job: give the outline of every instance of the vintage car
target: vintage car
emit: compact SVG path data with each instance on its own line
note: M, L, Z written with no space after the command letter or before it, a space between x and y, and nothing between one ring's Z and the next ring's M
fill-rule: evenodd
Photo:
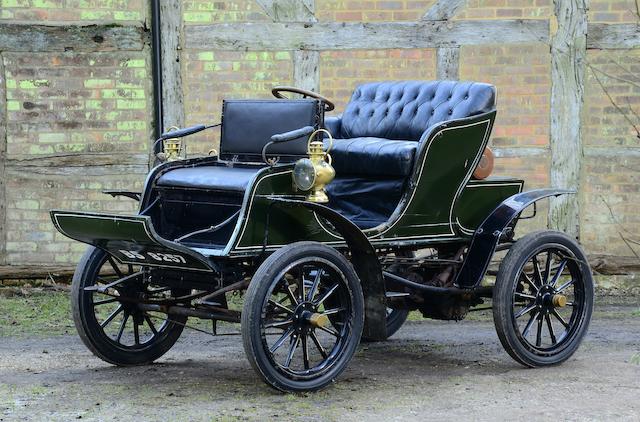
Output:
M189 317L212 320L215 334L217 321L239 323L247 358L262 379L276 389L293 392L319 390L334 381L348 365L361 339L382 342L399 330L412 309L431 319L462 320L468 311L490 299L497 333L504 348L518 362L530 368L561 363L574 354L587 330L593 310L593 281L585 255L574 239L557 231L540 231L515 239L515 228L525 209L543 198L574 193L559 189L541 189L524 192L522 179L487 177L492 161L487 145L496 114L496 88L486 83L448 81L398 81L358 85L340 117L323 117L334 105L321 95L291 87L275 87L272 100L224 100L221 125L201 125L166 132L156 141L162 162L149 172L142 192L110 191L111 196L126 195L141 202L137 216L54 210L50 212L55 227L64 235L90 245L79 264L73 280L72 306L76 327L83 342L97 357L116 365L136 365L152 363L175 345ZM185 158L184 136L215 126L222 126L219 151L203 157ZM493 283L485 276L496 251L504 255ZM289 99L285 92L304 94L301 98Z

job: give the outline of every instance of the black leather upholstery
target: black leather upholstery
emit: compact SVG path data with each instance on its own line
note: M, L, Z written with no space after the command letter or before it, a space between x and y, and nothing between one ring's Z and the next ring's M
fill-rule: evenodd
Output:
M406 176L410 174L417 145L415 141L392 140L370 137L361 137L363 138L336 139L330 152L333 158L333 166L338 174L389 176Z
M189 167L173 169L161 175L156 182L156 186L202 189L218 189L228 191L244 192L253 176L258 172L259 168L230 167L224 166L202 166L200 167Z
M238 155L240 159L261 160L260 156L263 148L273 135L290 131L306 126L311 126L317 128L320 122L320 106L317 100L310 99L288 100L280 99L276 100L224 100L223 105L223 112L220 151L221 158L228 159ZM303 136L298 139L284 143L271 145L266 152L268 156L279 155L283 162L294 160L306 154L308 136Z
M403 81L401 82L389 82L369 83L358 86L354 92L342 116L340 134L333 136L339 138L370 137L418 141L426 130L434 124L453 119L468 117L490 111L495 108L495 88L488 84L472 82L444 81Z

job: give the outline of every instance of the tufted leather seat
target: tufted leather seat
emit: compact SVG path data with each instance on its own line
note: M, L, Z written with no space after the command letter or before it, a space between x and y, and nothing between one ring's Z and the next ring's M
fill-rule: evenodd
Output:
M341 139L335 140L331 153L333 157L340 157L332 163L338 173L355 174L366 174L374 172L380 176L406 176L410 174L417 145L416 141L391 140L372 137L359 137L361 138Z
M491 111L495 106L495 90L492 85L473 82L443 81L402 81L367 83L357 87L341 118L327 118L326 125L332 132L336 140L332 154L336 169L347 173L378 176L385 175L407 176L410 172L416 145L411 149L410 142L420 141L434 125L448 120L464 118ZM386 139L389 146L383 145ZM377 143L371 140L377 138Z

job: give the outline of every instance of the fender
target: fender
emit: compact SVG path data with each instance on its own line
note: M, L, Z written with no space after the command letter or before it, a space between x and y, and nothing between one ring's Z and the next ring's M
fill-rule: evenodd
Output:
M323 205L313 202L275 197L269 197L273 202L293 206L303 206L330 222L346 242L351 253L351 261L361 281L365 304L365 320L363 336L370 340L386 340L387 336L386 329L386 309L384 280L380 263L375 250L367 238L356 225L335 211Z
M504 229L528 206L544 198L555 197L566 194L576 194L573 190L555 189L548 188L528 191L513 195L502 202L483 222L476 230L474 234L461 269L455 279L454 286L461 288L473 288L479 285L488 267L490 260L494 253Z

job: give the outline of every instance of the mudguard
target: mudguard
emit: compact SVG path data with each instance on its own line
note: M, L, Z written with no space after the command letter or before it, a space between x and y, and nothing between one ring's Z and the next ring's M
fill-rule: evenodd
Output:
M475 231L461 269L458 273L454 285L460 288L473 288L478 286L483 278L503 232L515 217L530 205L543 198L568 194L575 194L575 191L569 190L548 188L528 191L513 195L502 202L483 222Z
M365 319L363 337L372 340L387 340L386 323L386 309L384 280L381 267L375 250L367 238L356 225L335 211L321 204L307 201L288 199L280 197L271 197L270 200L277 204L293 206L302 206L314 212L331 223L338 233L344 238L351 252L351 262L361 281L365 302Z
M177 243L162 239L155 231L151 223L150 217L141 215L131 216L53 210L50 214L55 227L63 234L68 237L100 248L108 252L122 263L140 265L161 267L192 271L211 272L215 270L207 259L195 251Z

